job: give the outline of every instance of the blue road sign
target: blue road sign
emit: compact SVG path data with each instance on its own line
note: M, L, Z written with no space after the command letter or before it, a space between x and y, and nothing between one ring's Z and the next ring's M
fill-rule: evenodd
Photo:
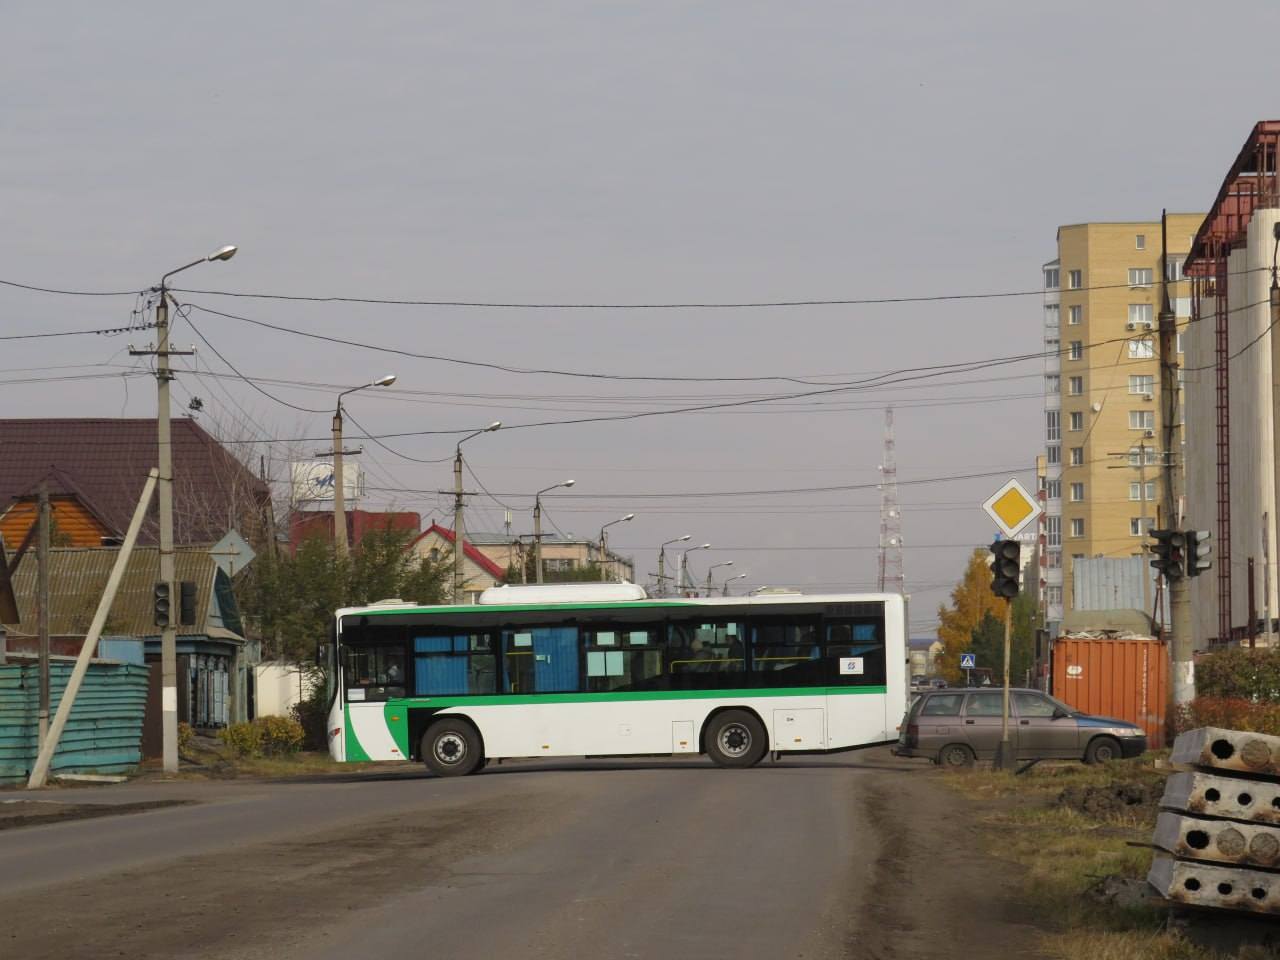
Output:
M960 656L960 669L976 669L976 655L972 653L962 653Z

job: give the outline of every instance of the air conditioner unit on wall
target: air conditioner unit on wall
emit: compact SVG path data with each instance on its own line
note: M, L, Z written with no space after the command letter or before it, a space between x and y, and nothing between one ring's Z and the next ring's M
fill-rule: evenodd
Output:
M1144 330L1151 331L1153 328L1153 321L1144 321L1142 322Z
M1147 393L1142 395L1143 400L1149 402L1153 401L1153 394Z
M1126 331L1133 331L1137 329L1135 322L1126 322Z

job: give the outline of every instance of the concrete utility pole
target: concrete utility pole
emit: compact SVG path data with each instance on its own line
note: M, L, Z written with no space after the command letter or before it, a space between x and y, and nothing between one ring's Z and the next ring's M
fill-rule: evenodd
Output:
M43 748L48 733L50 714L50 600L49 577L50 521L50 506L47 482L41 480L38 491L38 538L37 542L38 610L39 703L38 712L38 745Z
M533 513L534 529L535 579L536 583L540 584L544 582L544 576L542 552L542 540L541 519L542 515L541 500L541 495L555 489L572 487L577 481L570 479L543 489L535 493L535 504Z
M170 350L168 278L201 263L230 260L238 249L231 245L163 274L159 285L151 289L158 297L156 308L157 345L154 350L130 350L130 355L155 355L158 388L157 409L158 480L157 489L159 540L159 583L165 587L170 598L175 596L176 576L174 551L173 476L170 410L171 355L191 355L194 351ZM163 766L165 772L176 773L178 769L177 727L177 685L176 646L177 614L161 625L161 661L162 665L161 712Z
M484 433L495 431L501 428L501 421L495 421L486 427L475 431L461 438L456 445L453 469L454 477L454 522L453 576L451 598L454 605L462 603L465 590L465 532L464 497L476 494L463 490L463 464L462 445L469 440ZM448 491L437 491L444 494Z
M620 518L602 525L600 533L600 557L601 581L609 580L608 573L609 559L607 533L608 527L620 523L630 521L635 517L635 513L630 513Z
M680 537L664 542L660 545L658 557L658 569L657 573L658 593L660 597L666 597L666 583L667 577L665 573L665 547L672 544L689 541L691 537L690 533Z
M724 566L732 566L734 562L731 560L716 564L709 565L707 573L705 592L705 596L709 597L713 595L713 584L712 573L714 569Z
M1162 210L1161 305L1159 316L1159 336L1162 410L1162 436L1164 480L1164 511L1169 529L1181 529L1183 522L1180 507L1184 493L1184 474L1182 469L1180 408L1176 318L1169 298L1167 228L1167 214ZM1187 577L1169 577L1172 646L1171 667L1171 686L1175 704L1189 703L1195 696L1190 587Z
M345 516L345 490L344 457L357 455L363 452L361 448L346 451L343 446L343 398L352 393L372 387L383 387L392 385L397 379L393 373L376 380L338 393L335 412L332 422L332 450L319 452L317 456L332 456L334 469L334 543L336 555L346 557L349 551L349 540Z
M692 583L689 577L688 558L688 554L697 550L706 549L711 549L711 543L705 543L681 552L680 565L678 573L677 586L677 594L681 595L692 587Z

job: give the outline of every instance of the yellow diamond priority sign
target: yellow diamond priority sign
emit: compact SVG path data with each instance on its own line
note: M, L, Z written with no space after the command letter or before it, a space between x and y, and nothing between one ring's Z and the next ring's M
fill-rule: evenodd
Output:
M1039 516L1043 511L1039 504L1016 478L1011 479L992 495L982 506L983 510L994 520L1006 537L1013 538L1025 527Z

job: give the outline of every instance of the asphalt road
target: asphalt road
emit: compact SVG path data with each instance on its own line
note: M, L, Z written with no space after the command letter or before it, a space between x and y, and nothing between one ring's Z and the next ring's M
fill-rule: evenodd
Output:
M973 812L929 768L875 753L803 758L737 772L685 760L507 764L461 780L438 780L404 768L385 774L289 783L155 783L54 792L47 799L80 803L194 802L142 812L0 831L0 954L18 957L100 957L337 958L389 956L469 958L872 958L952 957L1013 951L1032 956L1035 935L1018 910L1016 874L988 859L972 828Z

